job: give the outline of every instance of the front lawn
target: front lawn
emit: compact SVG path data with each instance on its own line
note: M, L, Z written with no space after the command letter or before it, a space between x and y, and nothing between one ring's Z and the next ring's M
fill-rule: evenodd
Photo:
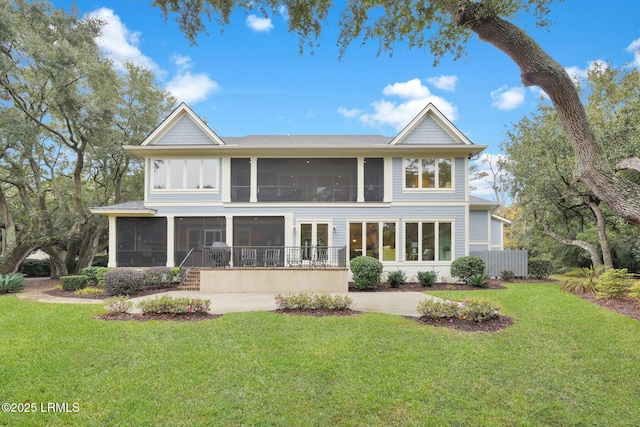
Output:
M385 426L462 425L468 426L543 425L636 425L640 417L640 324L569 294L558 292L559 284L509 284L506 290L483 291L483 295L502 304L506 315L516 318L516 323L500 333L467 333L427 326L398 316L370 313L345 317L286 316L267 312L228 314L216 319L197 322L132 322L95 320L91 317L104 312L100 306L37 303L6 296L0 297L0 401L35 404L37 413L0 413L0 425L23 426L84 425L171 425ZM460 300L478 291L436 291L438 296ZM50 402L67 404L72 412L40 411Z

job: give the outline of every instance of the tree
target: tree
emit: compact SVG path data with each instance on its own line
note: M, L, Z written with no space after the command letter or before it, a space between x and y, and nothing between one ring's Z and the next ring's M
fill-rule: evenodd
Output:
M151 72L126 64L121 72L98 49L94 39L100 34L102 23L94 19L80 19L75 11L69 13L51 8L48 3L15 0L0 3L0 143L0 209L2 224L13 238L0 269L0 273L15 271L26 257L36 249L41 249L51 256L53 277L90 265L96 252L105 245L106 219L90 214L89 207L117 202L123 197L139 198L142 192L139 185L131 187L137 190L136 194L123 194L124 183L139 168L127 153L122 150L122 143L138 142L156 126L162 111L174 102L166 93L155 86Z
M453 53L455 60L465 53L464 45L474 33L482 40L491 44L509 56L520 67L522 83L526 86L538 86L548 95L567 134L575 155L573 178L587 186L594 195L625 221L640 227L640 185L620 174L606 160L605 153L586 114L578 93L571 78L560 64L552 58L529 36L521 29L507 20L521 12L534 13L540 25L547 25L546 17L554 0L428 0L420 1L352 0L341 14L339 44L342 54L351 42L361 37L363 41L378 40L380 51L392 51L396 42L406 42L410 48L427 48L435 55L436 61L446 53ZM193 44L204 28L201 16L214 17L219 25L227 25L235 7L276 14L283 5L287 8L289 30L299 35L301 48L306 44L312 47L326 21L333 0L258 0L250 2L222 0L188 1L170 0L154 0L153 4L159 7L165 15L176 14L178 25ZM621 165L639 170L640 161L622 160Z
M520 120L507 134L507 140L503 147L511 160L506 166L513 177L512 193L528 219L534 219L543 233L566 245L573 245L589 252L593 265L597 266L603 262L608 269L615 263L609 236L613 230L620 229L622 225L587 187L573 181L571 175L574 153L552 107L543 101L535 114ZM640 138L640 112L637 94L639 73L635 71L613 70L607 66L601 66L590 71L585 87L579 91L585 98L587 113L607 154L605 160L614 166L620 158L636 152ZM632 181L638 179L629 174L628 179ZM548 149L550 145L554 147L553 151Z

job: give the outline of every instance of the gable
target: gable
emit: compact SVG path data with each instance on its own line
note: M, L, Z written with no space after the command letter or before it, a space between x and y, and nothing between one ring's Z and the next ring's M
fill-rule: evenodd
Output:
M215 142L211 140L209 136L204 133L200 127L198 127L188 115L183 115L163 136L158 139L155 145L206 145L215 144Z
M397 143L397 145L422 145L426 144L430 145L437 144L458 144L459 142L454 140L441 126L437 124L433 118L429 116L425 116L423 120L414 127L411 132L407 134L403 140Z
M390 145L475 145L444 116L433 104L429 103L392 141Z

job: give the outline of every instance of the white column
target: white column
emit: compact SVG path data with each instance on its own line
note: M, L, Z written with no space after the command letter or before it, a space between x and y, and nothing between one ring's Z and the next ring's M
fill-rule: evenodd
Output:
M226 242L229 246L233 246L233 216L231 215L226 215L225 217L226 229L226 233L225 240ZM230 264L232 267L233 265L233 252L231 257Z
M167 258L166 267L175 267L175 231L174 232L175 224L175 216L167 216Z
M254 203L257 202L257 192L258 194L257 187L258 183L257 182L257 157L250 157L250 181L251 185L250 194L250 203Z
M222 160L222 189L221 187L222 193L222 202L225 203L231 202L231 159L228 157L223 157Z
M393 174L392 167L392 157L385 157L384 160L384 189L383 202L392 202L393 181L392 174Z
M109 241L108 266L113 268L117 267L117 255L116 222L116 216L108 216L109 237Z
M365 184L364 179L365 174L364 173L364 161L365 161L363 157L358 157L357 160L357 203L361 203L365 201L365 193L364 188Z

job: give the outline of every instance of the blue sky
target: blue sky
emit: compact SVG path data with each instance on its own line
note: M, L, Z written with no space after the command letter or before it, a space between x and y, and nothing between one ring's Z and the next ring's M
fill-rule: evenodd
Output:
M391 58L387 52L377 56L377 42L362 46L356 41L350 46L341 61L336 43L338 30L337 21L343 2L339 2L313 53L306 51L299 56L298 39L286 30L287 24L283 16L264 17L244 11L236 12L222 34L214 22L208 24L209 35L200 35L197 46L191 46L171 18L165 23L159 9L150 7L147 0L52 0L54 7L69 10L74 3L82 14L98 15L107 22L100 43L102 49L116 61L129 60L154 70L161 85L190 106L220 137L256 134L369 134L396 135L428 102L432 102L463 132L475 143L488 145L487 154L499 154L505 129L536 108L541 94L536 88L526 88L521 84L518 69L504 53L474 37L468 45L469 55L455 62L446 56L435 69L432 55L426 50L409 50L398 44ZM553 57L575 75L581 77L594 61L609 61L615 67L640 67L640 3L636 0L616 0L614 8L599 0L570 0L553 5L550 17L554 23L549 29L537 29L529 16L516 21Z

